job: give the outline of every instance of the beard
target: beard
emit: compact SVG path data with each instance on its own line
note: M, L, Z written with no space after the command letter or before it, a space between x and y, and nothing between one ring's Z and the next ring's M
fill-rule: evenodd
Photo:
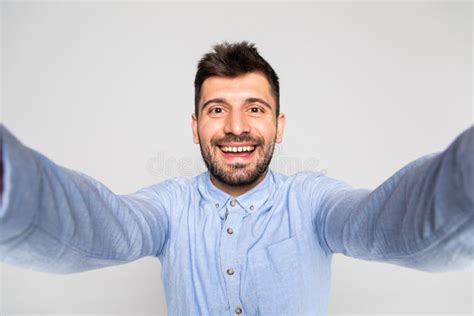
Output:
M222 183L231 186L240 186L249 185L257 181L267 170L273 155L276 137L270 143L265 143L264 138L252 138L249 134L245 133L240 136L232 134L228 134L221 139L211 140L210 145L204 145L200 140L200 148L202 157L207 168L212 176ZM255 149L256 161L253 159L248 163L237 163L227 164L218 158L218 151L221 150L218 145L227 142L250 142L257 145Z

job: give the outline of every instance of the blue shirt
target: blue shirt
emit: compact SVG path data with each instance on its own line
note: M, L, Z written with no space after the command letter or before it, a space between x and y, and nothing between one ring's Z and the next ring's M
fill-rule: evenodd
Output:
M4 262L41 271L68 273L126 263L148 255L160 259L169 315L326 315L328 307L332 254L339 253L362 259L381 261L428 271L446 271L470 265L473 259L474 214L473 165L474 160L473 127L464 132L445 152L424 157L406 166L373 191L353 188L345 183L314 172L300 173L289 177L269 170L263 181L250 191L234 199L211 184L208 172L189 179L177 178L162 182L129 195L116 195L104 186L86 175L61 167L37 152L23 145L1 125L2 158L5 168L3 197L0 213L0 259Z

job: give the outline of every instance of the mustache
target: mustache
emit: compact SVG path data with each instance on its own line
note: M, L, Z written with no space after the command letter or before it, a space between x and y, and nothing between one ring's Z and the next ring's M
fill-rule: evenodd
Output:
M231 134L227 134L222 138L216 139L211 141L212 144L215 145L219 146L226 143L233 142L237 142L235 143L242 142L250 142L256 145L260 145L264 144L264 140L260 138L256 138L247 133L244 133L240 135Z

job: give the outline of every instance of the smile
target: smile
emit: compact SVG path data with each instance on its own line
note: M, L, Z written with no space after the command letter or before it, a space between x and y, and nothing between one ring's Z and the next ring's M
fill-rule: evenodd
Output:
M220 146L220 149L224 152L228 153L247 152L251 152L255 150L255 146Z

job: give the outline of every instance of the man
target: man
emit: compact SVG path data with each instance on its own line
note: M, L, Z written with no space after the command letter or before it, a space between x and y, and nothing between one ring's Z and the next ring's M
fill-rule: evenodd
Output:
M254 45L244 42L218 45L199 62L195 83L195 112L192 117L193 140L199 145L209 171L190 179L172 179L126 196L115 195L103 185L84 175L58 166L42 155L24 146L2 126L2 158L5 170L0 229L0 254L4 262L43 271L69 273L124 263L146 256L157 256L161 261L169 315L221 315L250 314L273 315L325 315L327 311L332 254L339 253L367 260L381 261L428 271L445 271L467 266L473 261L474 208L473 174L474 148L472 127L459 136L444 152L422 158L406 166L373 191L354 189L344 183L317 173L302 173L288 177L268 169L275 143L282 142L285 119L279 108L279 82L275 71L259 54Z

